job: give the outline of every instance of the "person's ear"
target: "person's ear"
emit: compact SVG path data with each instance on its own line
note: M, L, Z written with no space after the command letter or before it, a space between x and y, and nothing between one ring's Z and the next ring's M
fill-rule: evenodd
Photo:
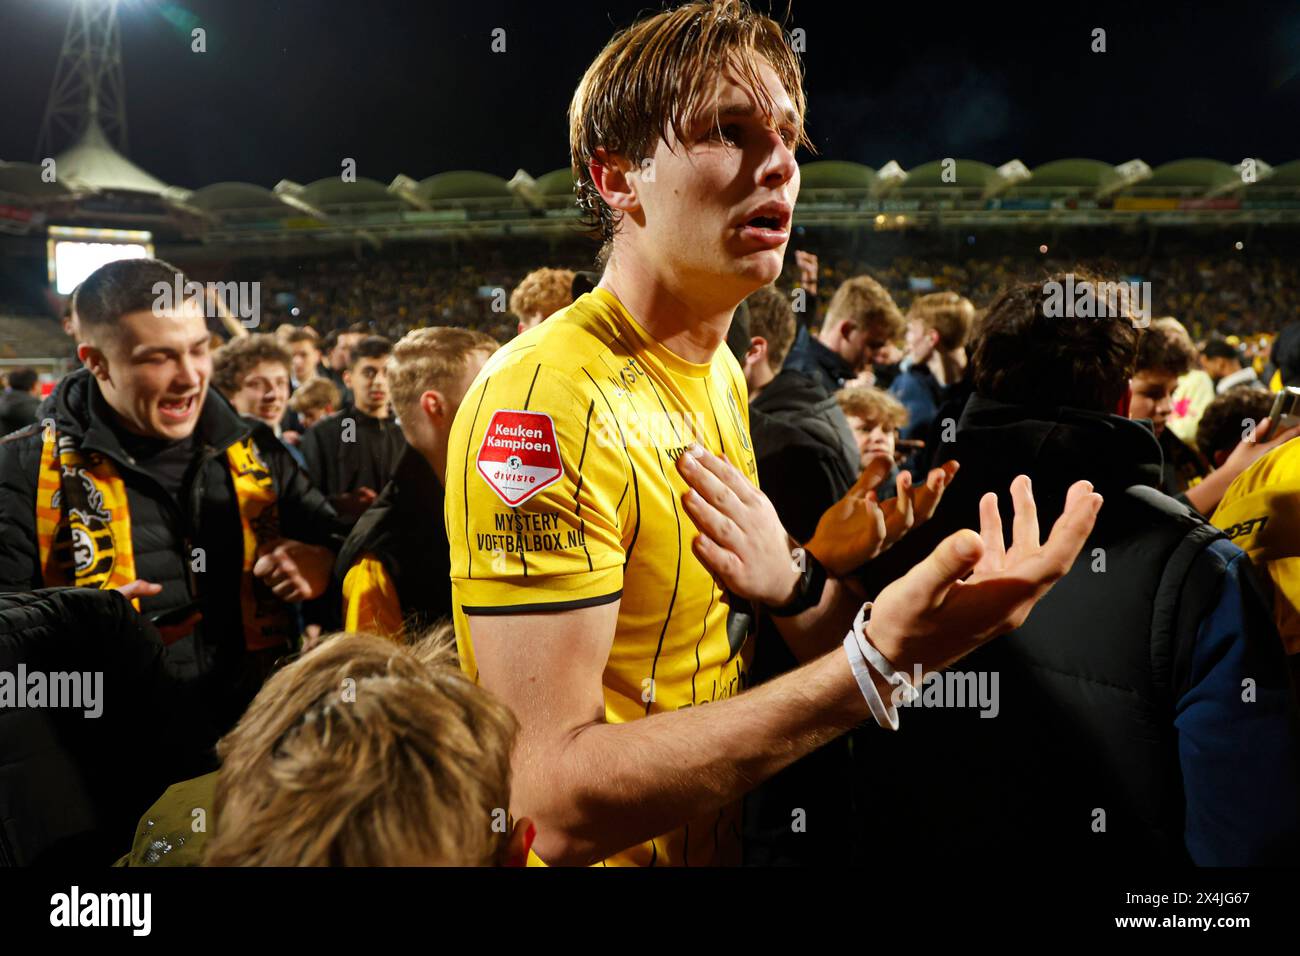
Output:
M99 380L106 382L110 380L109 368L106 356L102 350L88 343L82 342L77 345L77 356L84 366L90 369L91 373Z
M1130 412L1132 393L1132 389L1131 385L1126 385L1125 392L1116 406L1115 414L1126 419L1130 417Z
M760 336L751 337L750 346L743 358L743 368L747 370L767 360L768 350L768 344L765 338Z
M588 172L595 187L605 202L611 209L623 212L633 212L640 208L638 192L639 177L633 175L637 168L622 155L599 147L588 167Z
M351 387L352 374L350 369L345 369L342 374L343 381L345 386L350 389Z
M522 817L516 822L507 844L504 867L526 867L527 859L536 835L536 828L530 818Z
M848 320L842 320L839 325L838 331L842 340L851 341L854 333L861 331L854 323Z
M435 424L444 424L449 404L441 393L435 390L427 390L420 395L419 400L420 408L428 419Z

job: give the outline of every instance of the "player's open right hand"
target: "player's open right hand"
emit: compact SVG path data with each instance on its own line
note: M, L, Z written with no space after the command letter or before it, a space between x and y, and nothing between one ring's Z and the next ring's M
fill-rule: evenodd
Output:
M944 539L924 561L885 588L875 600L867 630L870 641L895 667L910 675L917 664L926 672L947 667L983 643L1020 626L1034 606L1071 567L1092 530L1102 499L1086 481L1076 482L1068 491L1064 511L1056 522L1046 543L1042 543L1029 479L1022 474L1011 483L1014 508L1013 545L1006 551L996 495L990 492L980 502L981 529L979 535L965 528Z

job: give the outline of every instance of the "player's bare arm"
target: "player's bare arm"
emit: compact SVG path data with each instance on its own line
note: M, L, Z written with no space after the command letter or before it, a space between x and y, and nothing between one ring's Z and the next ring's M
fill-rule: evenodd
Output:
M764 685L706 707L687 708L621 724L606 724L602 682L618 615L617 604L555 614L481 617L471 622L481 684L502 698L520 718L521 734L514 762L514 811L538 822L537 852L550 863L588 864L731 802L790 763L863 721L869 712L845 654L834 650ZM1023 623L1033 606L1070 567L1092 528L1101 500L1085 481L1076 484L1046 543L1040 543L1036 511L1024 481L1012 487L1015 515L1013 546L1005 551L995 496L989 495L981 510L981 532L961 531L944 540L927 559L879 595L868 629L869 640L900 670L945 668L984 642ZM741 531L722 535L724 544L702 534L698 555L707 566L737 589L762 579L766 565L759 537ZM889 688L876 677L877 691L887 695Z

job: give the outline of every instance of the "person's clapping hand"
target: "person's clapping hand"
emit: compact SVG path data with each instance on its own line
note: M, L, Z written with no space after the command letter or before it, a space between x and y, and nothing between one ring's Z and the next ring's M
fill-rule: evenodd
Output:
M871 460L855 484L843 498L824 513L805 549L813 554L831 576L840 577L847 575L892 545L911 529L930 518L959 467L957 461L950 461L930 471L924 484L916 489L908 472L900 472L896 479L896 496L883 502L877 502L875 490L892 468L892 461L877 456Z

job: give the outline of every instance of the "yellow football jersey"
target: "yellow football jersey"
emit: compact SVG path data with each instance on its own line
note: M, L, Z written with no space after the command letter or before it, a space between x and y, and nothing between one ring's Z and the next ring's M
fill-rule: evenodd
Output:
M1239 475L1228 488L1212 519L1212 524L1223 530L1236 545L1246 551L1272 593L1274 618L1288 654L1300 654L1300 439L1293 439L1264 456Z
M460 406L449 440L445 514L451 553L454 614L459 652L466 672L477 678L471 630L475 615L544 613L621 601L614 640L603 678L606 721L619 723L733 696L745 687L753 645L751 610L722 591L690 550L697 531L681 503L686 487L673 462L693 440L726 457L757 484L757 468L749 433L747 389L739 366L724 344L707 365L688 362L649 337L611 293L599 288L509 343L487 362ZM700 865L740 863L739 805L735 805L603 861L608 865Z

